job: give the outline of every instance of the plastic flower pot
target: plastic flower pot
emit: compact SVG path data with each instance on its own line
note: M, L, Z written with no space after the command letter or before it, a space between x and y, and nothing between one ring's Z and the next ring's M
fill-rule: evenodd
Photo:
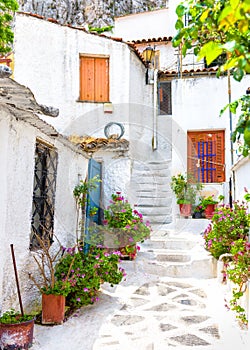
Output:
M47 294L42 294L42 324L62 324L64 320L65 312L65 296L61 295Z
M0 323L0 346L1 350L22 349L27 349L31 347L32 346L33 338L34 323L34 319L18 323L6 324Z

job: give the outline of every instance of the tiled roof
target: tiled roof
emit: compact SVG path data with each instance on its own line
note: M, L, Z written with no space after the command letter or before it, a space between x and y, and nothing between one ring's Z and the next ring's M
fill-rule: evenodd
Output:
M160 42L167 42L172 41L172 37L171 36L167 37L166 36L164 37L152 38L136 40L132 40L131 42L127 42L130 43L139 44Z
M216 74L218 70L218 68L216 67L212 67L210 68L202 68L186 70L182 71L182 76L195 76L207 74ZM180 72L179 72L175 70L172 71L167 70L163 71L159 71L159 78L170 77L180 77Z
M76 135L71 135L70 137L69 135L69 140L73 143L80 146L84 151L89 153L93 153L101 149L105 149L105 150L109 149L113 151L115 150L120 151L124 151L128 150L129 142L128 140L124 139L106 138L102 138L87 136L83 136L83 137Z

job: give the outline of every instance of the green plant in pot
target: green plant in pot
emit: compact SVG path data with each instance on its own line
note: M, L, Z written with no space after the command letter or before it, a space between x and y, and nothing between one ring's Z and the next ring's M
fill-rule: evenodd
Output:
M29 277L39 290L42 296L42 324L59 324L63 323L65 311L65 298L70 291L70 284L68 280L70 272L70 265L69 268L67 278L61 279L56 277L55 272L56 265L60 260L62 253L63 253L62 246L57 239L57 246L51 246L51 243L49 239L42 239L37 235L37 239L39 243L39 248L31 253L38 267L39 274L29 273Z
M201 197L200 199L199 206L201 206L205 214L205 217L209 219L212 218L213 214L214 214L215 208L218 203L224 199L224 196L222 195L219 196L217 201L214 196L215 195L209 195L211 196Z
M180 206L180 214L183 216L190 216L191 214L192 209L192 205L194 205L198 192L203 188L203 185L197 182L195 182L191 175L187 173L188 174L183 174L179 173L171 178L171 185L170 183L171 188L175 194L177 200L177 204L181 205Z
M0 317L0 343L1 349L28 349L28 347L31 347L33 339L34 321L34 315L30 315L22 313L13 309L10 309L2 314Z

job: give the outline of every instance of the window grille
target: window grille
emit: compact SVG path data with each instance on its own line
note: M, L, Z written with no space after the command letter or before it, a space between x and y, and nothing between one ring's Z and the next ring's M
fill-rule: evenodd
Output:
M53 241L54 215L54 209L56 186L57 162L58 158L56 150L40 142L36 142L35 157L34 181L33 194L32 216L31 225L31 230L30 249L35 249L40 246L39 241L41 239L45 242L51 244Z
M159 110L159 114L162 115L172 115L172 99L171 82L160 82L159 85L158 92Z

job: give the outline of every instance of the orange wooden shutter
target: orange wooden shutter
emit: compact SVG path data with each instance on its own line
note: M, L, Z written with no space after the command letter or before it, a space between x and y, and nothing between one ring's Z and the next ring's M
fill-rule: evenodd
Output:
M94 83L94 67L95 65L94 58L88 57L80 57L80 100L94 101L95 96L94 93L95 86Z
M95 101L101 102L105 102L109 101L109 62L107 58L96 58L95 61Z

